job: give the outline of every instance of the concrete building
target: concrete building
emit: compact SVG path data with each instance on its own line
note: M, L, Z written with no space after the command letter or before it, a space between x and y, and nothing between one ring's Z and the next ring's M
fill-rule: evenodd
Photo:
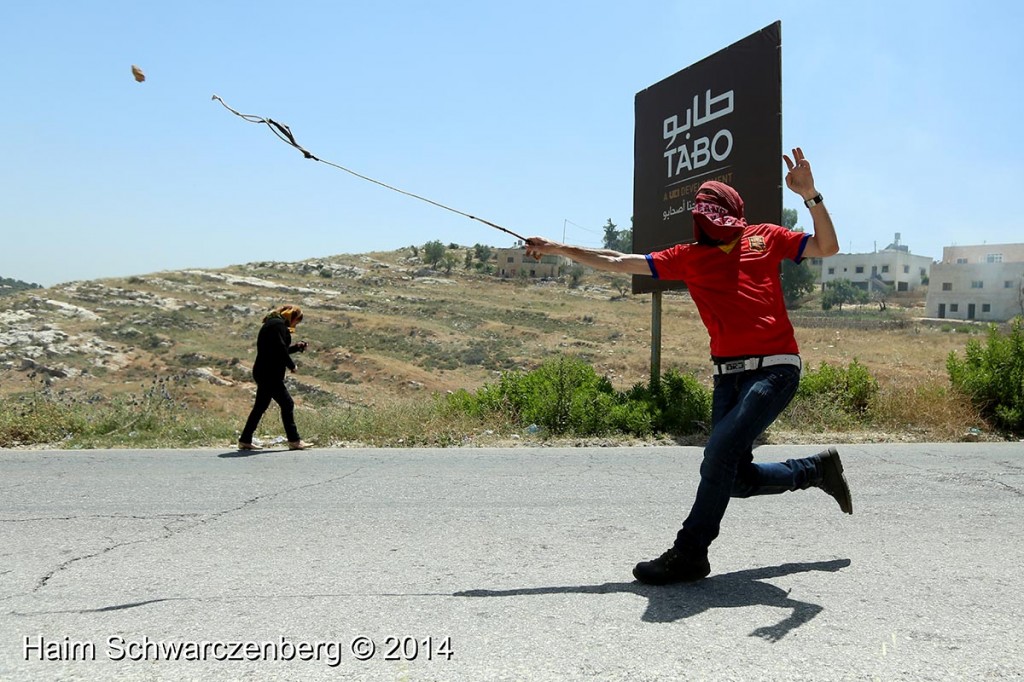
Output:
M929 290L926 302L926 316L940 318L1002 322L1024 314L1024 244L994 244L944 247L942 261L932 266Z
M882 250L869 253L851 254L837 254L826 259L816 258L811 260L811 268L820 268L819 283L823 289L828 282L843 279L848 280L855 286L868 291L889 287L893 292L903 292L914 291L929 281L929 273L933 263L930 257L910 254L908 246L900 244L900 233L896 233L894 242Z
M496 249L496 273L502 277L511 277L526 276L533 278L558 277L562 272L562 268L571 265L570 260L560 256L543 256L539 261L531 257L527 257L524 244L518 243L512 248Z

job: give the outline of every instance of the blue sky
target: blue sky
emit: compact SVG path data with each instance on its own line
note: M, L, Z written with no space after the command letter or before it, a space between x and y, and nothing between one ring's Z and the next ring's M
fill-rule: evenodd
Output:
M210 100L216 93L234 108L289 124L299 143L324 159L526 234L598 246L606 219L627 228L632 211L633 109L635 93L775 21L782 20L783 147L803 146L836 224L844 253L884 248L898 231L913 253L939 258L944 245L1024 241L1019 195L1024 191L1022 2L899 2L822 3L719 0L705 3L660 1L380 2L95 2L6 2L0 27L0 224L0 275L44 284L267 260L286 260L393 249L437 239L447 243L509 245L511 238L490 228L308 160L273 137L265 127L244 123ZM799 208L801 225L810 220L795 194L785 193L785 207ZM129 71L133 63L145 70L147 81L136 84Z

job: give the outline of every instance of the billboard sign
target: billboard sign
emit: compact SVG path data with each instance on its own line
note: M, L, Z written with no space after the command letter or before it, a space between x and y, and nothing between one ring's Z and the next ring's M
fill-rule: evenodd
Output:
M633 252L646 254L693 240L692 210L697 189L704 181L717 180L733 186L744 199L747 223L782 223L781 162L781 22L776 22L640 92L635 97ZM633 293L685 287L683 282L663 282L647 276L633 276Z

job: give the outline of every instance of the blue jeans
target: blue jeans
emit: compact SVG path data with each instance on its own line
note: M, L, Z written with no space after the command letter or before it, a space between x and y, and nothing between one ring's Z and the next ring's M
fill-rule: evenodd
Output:
M720 525L731 497L746 497L779 493L807 488L821 480L817 456L774 463L753 463L753 443L789 404L799 385L800 369L793 365L777 365L757 370L715 376L712 413L712 431L704 451L704 456L700 469L701 478L692 508L677 536L676 546L685 551L703 553L719 534Z

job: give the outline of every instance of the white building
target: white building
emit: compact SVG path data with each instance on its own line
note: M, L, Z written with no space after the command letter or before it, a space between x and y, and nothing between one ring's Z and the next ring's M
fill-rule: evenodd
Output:
M998 244L991 245L953 246L944 248L942 261L932 266L929 290L926 302L926 315L935 318L990 321L997 322L1009 320L1018 315L1024 315L1024 244Z
M821 267L818 283L824 288L825 284L837 280L845 279L850 281L853 285L868 291L884 287L896 292L914 291L929 281L929 274L932 263L931 257L912 255L907 246L900 244L900 233L896 233L894 242L882 250L869 253L851 254L837 254L826 259L815 258L810 261L813 268Z

